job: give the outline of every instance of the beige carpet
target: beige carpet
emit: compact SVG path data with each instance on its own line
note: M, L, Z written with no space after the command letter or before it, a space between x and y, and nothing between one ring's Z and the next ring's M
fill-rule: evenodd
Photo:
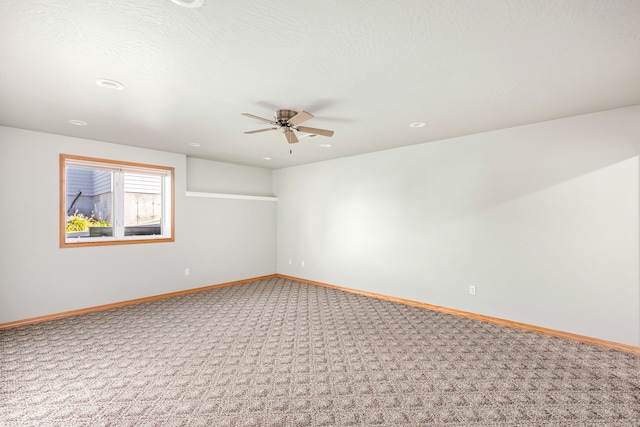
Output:
M425 426L429 425L482 426L640 426L640 356L619 352L292 281L279 278L266 280L39 324L0 331L0 426Z

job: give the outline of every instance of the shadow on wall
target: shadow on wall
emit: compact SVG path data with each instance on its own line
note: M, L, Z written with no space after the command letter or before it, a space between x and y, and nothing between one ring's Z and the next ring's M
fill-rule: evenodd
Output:
M279 255L284 259L299 256L307 261L303 272L280 262L281 269L309 279L366 290L626 343L637 343L639 322L639 200L640 106L518 127L275 171L279 209ZM477 286L478 293L471 300L468 290L470 283Z
M598 120L571 126L571 121L579 118L571 118L560 121L555 121L386 151L373 154L358 165L357 176L351 177L349 170L340 170L335 174L326 174L335 197L350 205L358 204L358 200L372 202L376 206L363 206L361 214L384 214L384 206L388 207L387 220L401 220L408 215L417 215L435 220L452 221L490 209L541 190L640 155L640 124L635 141L629 137L627 128L622 136L612 135L616 127ZM407 201L415 200L416 211L407 211ZM372 179L361 179L369 174ZM341 211L345 206L334 206ZM400 205L403 209L393 210Z

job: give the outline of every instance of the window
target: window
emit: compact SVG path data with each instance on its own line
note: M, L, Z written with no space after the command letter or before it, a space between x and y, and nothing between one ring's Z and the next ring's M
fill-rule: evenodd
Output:
M60 247L70 247L174 241L174 193L174 168L83 157L60 154Z

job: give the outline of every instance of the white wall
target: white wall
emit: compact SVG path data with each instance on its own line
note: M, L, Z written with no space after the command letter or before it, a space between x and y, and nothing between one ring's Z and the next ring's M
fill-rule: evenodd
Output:
M276 273L276 203L268 202L184 197L187 186L186 156L181 155L4 127L0 127L0 266L0 323L45 315ZM176 219L175 242L167 243L127 245L59 249L59 157L61 153L175 167L175 201ZM195 185L206 186L207 162L199 162L200 173L192 174ZM254 183L256 192L271 186L271 173L267 170L265 182L256 180L254 174L245 181ZM191 268L191 276L184 277L185 267ZM236 176L242 176L243 167L239 167Z
M187 191L200 192L235 194L262 196L273 196L272 183L272 170L253 167L236 165L188 157L187 160Z
M176 154L3 127L0 131L0 323L274 273L278 273L430 303L634 345L640 345L639 183L640 106L627 108L274 171L274 190L279 202L185 197L185 190L271 195L270 171L192 159ZM60 249L58 239L58 155L62 153L172 166L176 169L176 241L172 243ZM477 285L477 296L468 295L468 285ZM184 267L191 268L191 276L184 277Z
M274 171L274 188L278 201L278 272L321 282L414 300L633 345L640 345L639 229L639 186L640 106L547 122ZM469 284L477 286L477 296L468 295Z

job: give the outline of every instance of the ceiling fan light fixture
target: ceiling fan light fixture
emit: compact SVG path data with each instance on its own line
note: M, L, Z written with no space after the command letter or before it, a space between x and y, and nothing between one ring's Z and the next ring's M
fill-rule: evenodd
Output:
M99 79L95 81L98 85L104 88L116 90L123 90L125 86L121 83L114 80L108 79Z
M180 6L182 6L188 8L198 8L202 6L204 2L204 0L170 0L174 3Z

